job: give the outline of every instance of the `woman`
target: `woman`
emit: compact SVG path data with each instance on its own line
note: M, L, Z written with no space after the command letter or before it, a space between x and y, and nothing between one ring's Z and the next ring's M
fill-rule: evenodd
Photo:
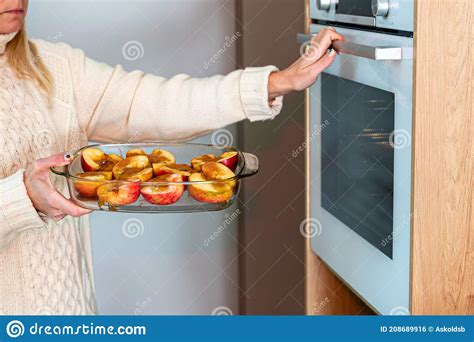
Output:
M226 75L197 80L182 74L168 79L136 72L127 73L119 66L114 68L88 59L83 53L64 44L52 44L44 41L27 39L24 24L28 0L5 0L0 2L0 141L1 145L0 172L0 312L4 314L96 314L91 257L91 251L87 210L79 207L62 195L68 193L64 182L58 179L51 183L49 167L68 165L70 155L58 152L75 150L87 144L88 140L103 142L125 142L132 137L142 140L176 141L188 140L224 126L246 119L253 121L270 119L279 113L282 105L282 96L292 91L302 90L313 84L320 73L335 60L335 52L329 48L333 40L342 40L341 36L332 30L323 31L313 42L317 48L282 72L271 66L236 71Z

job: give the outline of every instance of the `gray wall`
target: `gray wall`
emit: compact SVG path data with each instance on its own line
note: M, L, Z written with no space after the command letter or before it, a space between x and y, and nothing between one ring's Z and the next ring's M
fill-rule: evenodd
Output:
M207 246L204 242L225 220L224 212L213 214L160 215L146 216L96 213L92 215L93 247L96 287L100 314L210 314L216 307L219 312L226 313L228 307L234 314L238 312L238 275L237 220L226 226L226 230ZM68 1L35 0L30 2L29 23L30 36L56 41L63 41L84 50L88 56L110 64L122 64L127 70L140 69L166 76L182 72L197 76L203 76L229 72L235 68L236 46L226 47L226 53L213 62L209 63L212 56L223 47L227 39L235 34L235 1L213 0L145 1ZM122 52L125 46L132 46L127 54ZM138 47L139 55L133 55L133 47ZM235 211L235 207L228 210L227 215ZM209 136L200 141L210 141Z
M246 209L241 217L240 242L245 248L240 259L241 275L241 285L246 295L241 298L241 314L304 314L305 262L304 239L299 229L305 215L305 168L304 153L294 155L293 151L302 145L305 140L305 100L303 92L285 96L283 112L272 121L254 124L244 123L241 130L242 149L259 155L260 165L260 173L244 183L243 201ZM300 46L296 42L296 33L304 31L304 0L240 0L238 13L243 35L241 39L239 65L246 66L257 64L273 64L281 68L285 68L299 57Z

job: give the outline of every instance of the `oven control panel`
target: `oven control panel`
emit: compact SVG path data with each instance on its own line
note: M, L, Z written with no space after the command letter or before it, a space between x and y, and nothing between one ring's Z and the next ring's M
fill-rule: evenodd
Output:
M331 22L335 22L335 16L336 0L310 0L310 15L312 19L322 20Z
M367 27L382 28L402 31L413 32L414 24L414 0L310 0L310 14L312 19L333 23L341 23L350 24Z

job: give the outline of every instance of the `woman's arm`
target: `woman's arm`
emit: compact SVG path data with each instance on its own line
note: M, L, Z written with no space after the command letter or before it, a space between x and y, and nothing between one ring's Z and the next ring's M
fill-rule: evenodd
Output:
M213 130L248 118L252 121L270 119L280 112L282 105L281 97L269 105L268 83L269 75L278 70L274 67L254 68L235 71L226 76L220 76L198 79L181 74L169 79L137 71L127 73L119 66L114 68L91 60L78 50L74 50L72 64L76 99L81 126L91 140L102 142L116 142L156 140L163 141L184 141L205 134Z
M234 71L228 75L197 79L181 74L169 79L137 71L127 73L119 66L114 68L87 58L81 50L71 50L70 62L76 100L81 127L87 134L90 140L101 142L129 142L150 140L169 141L178 141L189 140L221 127L246 119L253 121L271 119L280 112L282 105L282 96L292 91L302 90L314 83L320 73L335 60L335 53L328 50L333 40L344 39L333 30L324 30L314 39L308 53L282 72L272 66Z
M25 170L20 170L10 176L0 180L0 251L7 248L16 237L22 232L31 229L44 227L46 223L41 219L38 213L41 212L47 218L57 221L62 219L67 215L78 217L91 212L76 205L64 197L57 191L53 187L50 180L50 167L57 166L65 166L71 161L63 155L55 155L50 157L37 160L33 163Z
M0 180L0 251L6 249L19 234L24 231L30 229L43 227L45 224L40 218L33 205L27 193L24 182L24 170L21 170L16 173L6 178Z
M23 175L24 171L21 170L11 176L0 180L0 251L6 249L11 243L22 231L35 228L40 228L46 224L41 220L32 204L25 187L23 180Z

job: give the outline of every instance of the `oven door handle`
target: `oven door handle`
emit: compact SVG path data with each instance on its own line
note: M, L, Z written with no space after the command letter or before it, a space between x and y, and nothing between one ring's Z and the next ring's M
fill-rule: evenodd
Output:
M336 41L331 45L337 53L344 54L354 56L361 57L373 60L397 60L410 59L409 54L404 52L405 49L401 47L377 47L359 44L343 41ZM308 43L315 35L301 34L301 33L297 35L300 44Z

